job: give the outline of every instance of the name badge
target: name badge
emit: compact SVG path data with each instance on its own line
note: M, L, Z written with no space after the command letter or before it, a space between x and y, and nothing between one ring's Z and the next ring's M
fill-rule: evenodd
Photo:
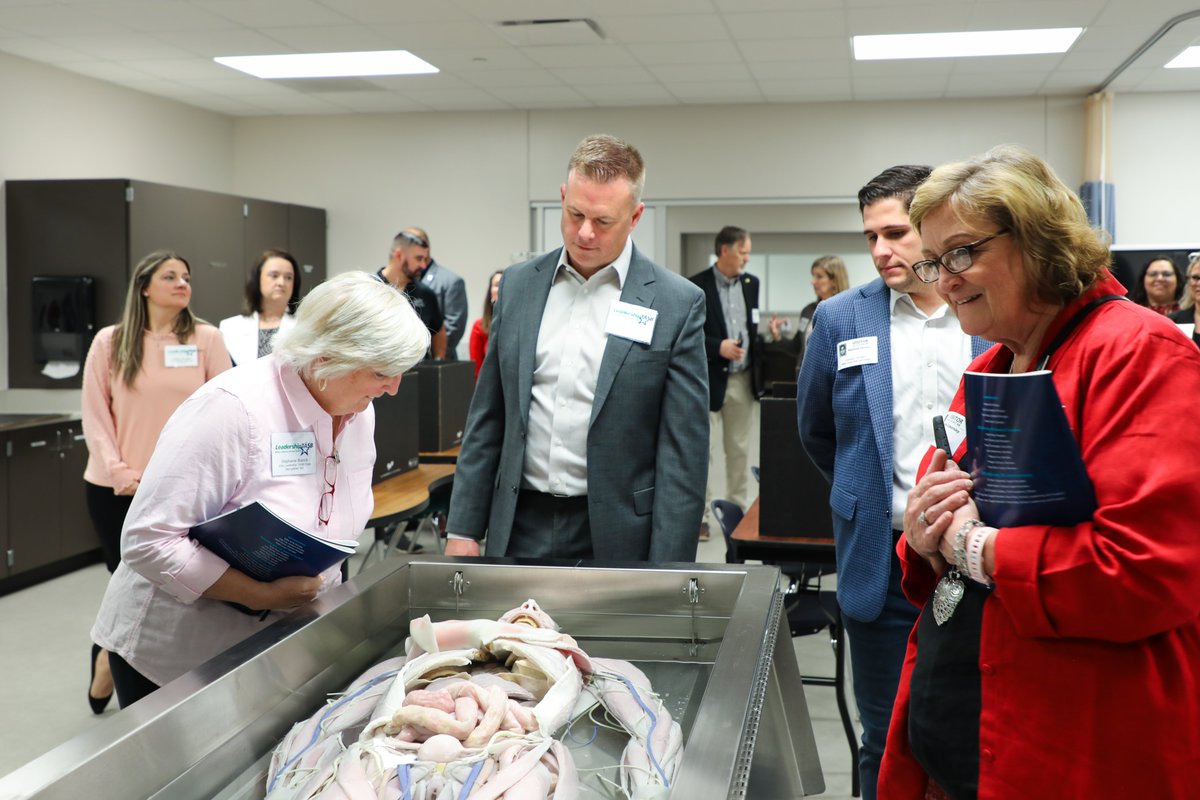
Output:
M275 433L271 434L271 462L272 476L303 475L310 475L316 472L317 453L315 447L315 433L311 431Z
M657 310L618 301L613 304L606 323L605 330L607 334L616 336L645 344L650 344L656 322Z
M165 367L170 368L193 367L198 366L198 345L169 345L164 348L164 361Z
M956 453L962 445L966 437L966 418L962 415L955 412L947 412L943 417L946 432L951 454Z
M860 365L878 363L878 342L877 337L871 336L842 341L837 344L837 369L840 370Z
M753 308L751 311L751 323L757 326L760 322L760 310L757 308Z

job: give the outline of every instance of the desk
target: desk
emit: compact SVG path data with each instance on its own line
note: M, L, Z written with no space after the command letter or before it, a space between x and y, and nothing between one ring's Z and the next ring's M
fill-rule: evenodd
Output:
M436 488L453 479L455 464L421 464L416 468L373 485L374 509L366 526L380 528L410 519L428 508L431 489Z
M419 452L419 462L422 464L456 464L462 445L458 445L445 451Z
M762 535L759 530L760 512L759 500L757 497L731 535L735 557L740 560L755 559L765 563L788 562L803 562L834 563L836 558L833 539L822 537L818 538Z

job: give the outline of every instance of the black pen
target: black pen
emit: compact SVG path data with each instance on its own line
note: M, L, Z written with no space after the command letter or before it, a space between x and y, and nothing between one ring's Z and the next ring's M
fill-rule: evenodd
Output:
M936 415L932 420L935 444L935 447L944 451L948 457L952 457L952 455L943 418L941 415Z

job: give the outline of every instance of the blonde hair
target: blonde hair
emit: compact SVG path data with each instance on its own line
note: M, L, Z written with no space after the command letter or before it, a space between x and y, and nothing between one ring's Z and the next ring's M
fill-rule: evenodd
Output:
M810 270L819 269L834 281L835 290L834 295L846 291L849 287L848 271L844 262L838 255L826 255L818 258L814 261Z
M1200 253L1189 261L1188 268L1184 271L1185 279L1185 290L1180 305L1181 310L1192 308L1194 304L1194 299L1190 284L1190 280L1188 279L1193 269L1200 269Z
M274 353L279 360L295 369L304 377L317 381L330 379L365 368L390 376L400 375L422 359L429 347L430 334L404 294L366 272L349 272L334 276L311 290L298 306L293 327L277 334Z
M144 293L157 270L167 261L174 260L181 262L187 269L190 277L190 266L186 260L172 251L160 250L151 253L142 258L135 267L127 292L122 317L115 329L112 343L111 374L131 388L140 372L143 358L144 335L149 326L148 300ZM172 330L180 344L186 343L194 333L196 324L203 322L186 307L176 316Z
M1060 180L1046 161L1017 145L1001 145L979 156L939 167L918 187L909 210L910 221L919 233L924 217L945 204L961 222L975 229L971 232L985 234L1007 230L1023 254L1022 263L1034 297L1043 302L1061 305L1083 293L1100 279L1110 263L1107 235L1092 227L1080 199Z
M635 207L641 200L645 179L645 167L643 159L637 149L617 137L605 134L599 134L586 137L580 142L570 159L568 166L568 174L573 172L598 183L607 183L620 177L629 181L633 190L633 202Z

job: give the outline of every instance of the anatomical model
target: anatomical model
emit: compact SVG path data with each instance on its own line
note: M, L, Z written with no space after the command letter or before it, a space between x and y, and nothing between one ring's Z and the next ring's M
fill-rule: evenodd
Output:
M574 800L581 792L572 752L560 738L570 722L600 703L630 736L619 769L619 792L634 800L667 798L682 752L682 732L651 688L644 674L629 662L590 657L531 599L495 620L431 622L428 616L411 621L405 656L380 663L363 674L338 699L292 728L273 754L267 786L267 800L376 800L543 800Z

